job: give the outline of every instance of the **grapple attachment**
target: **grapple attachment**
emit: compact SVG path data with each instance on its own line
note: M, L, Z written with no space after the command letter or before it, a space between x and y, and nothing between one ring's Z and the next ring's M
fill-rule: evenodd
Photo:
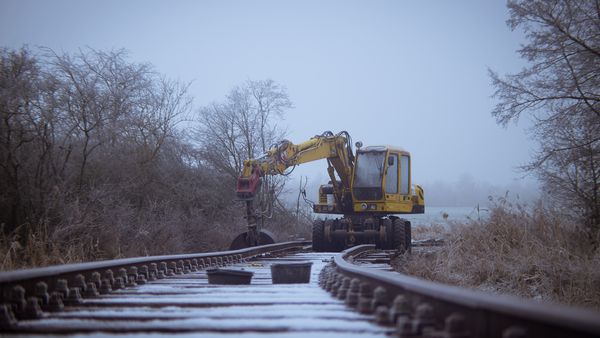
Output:
M275 243L275 237L272 233L267 230L262 229L257 233L250 229L246 232L242 233L235 237L231 244L229 248L231 250L236 250L250 247L260 245L272 244Z

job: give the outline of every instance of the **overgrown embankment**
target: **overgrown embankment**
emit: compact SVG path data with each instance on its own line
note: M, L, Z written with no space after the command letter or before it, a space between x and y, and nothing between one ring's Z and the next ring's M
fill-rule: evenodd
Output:
M416 250L412 256L400 256L394 263L397 270L417 277L447 284L476 289L488 292L508 294L539 300L593 308L600 311L600 250L596 247L597 239L573 222L552 211L544 209L541 205L530 210L518 205L512 205L505 201L491 208L489 218L483 221L473 221L462 224L453 224L447 229L437 224L430 228L415 229L415 233L423 233L444 238L444 245L438 249L425 252Z
M194 111L187 84L167 79L148 64L129 61L125 50L103 52L87 48L75 54L60 54L45 48L12 50L0 47L0 270L136 256L208 251L227 248L234 236L246 229L244 204L236 202L235 183L244 159L266 151L257 145L271 145L281 135L272 121L274 115L281 116L291 104L284 89L271 80L248 82L233 89L226 102ZM264 226L276 230L276 235L283 239L295 234L308 235L307 217L298 208L294 214L278 204ZM280 180L266 190L272 195L283 190L285 180Z

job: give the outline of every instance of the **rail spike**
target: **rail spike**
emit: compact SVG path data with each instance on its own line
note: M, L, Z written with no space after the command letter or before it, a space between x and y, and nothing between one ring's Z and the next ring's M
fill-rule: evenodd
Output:
M345 301L348 306L353 308L357 306L358 304L360 285L360 280L356 278L353 278L350 283L350 287L347 293Z
M137 285L136 280L137 282L138 276L138 268L135 266L130 266L129 269L128 273L126 275L126 286L128 287L132 287Z
M444 332L447 338L470 338L471 336L467 328L467 324L466 319L462 314L458 313L452 313L447 317L445 321Z
M25 308L23 312L23 318L26 319L35 319L43 317L43 313L40 306L40 303L37 297L29 297L27 300Z
M393 302L392 307L390 313L390 319L392 323L397 323L400 317L406 318L410 317L412 310L410 303L405 296L406 295L397 295Z
M433 307L428 303L422 303L417 306L415 313L414 326L413 330L416 334L423 335L425 332L433 330L435 327L435 319L433 311Z
M371 306L373 299L373 290L371 284L363 281L360 285L358 305L358 311L363 314L369 314L373 312Z
M158 279L158 270L157 263L153 262L151 262L149 268L149 272L148 280L151 281Z
M396 323L396 332L398 337L401 338L413 338L418 337L418 336L414 334L413 328L413 324L411 319L407 317L399 317L397 322Z
M12 288L10 295L10 303L12 304L12 308L15 313L17 317L21 317L25 309L27 303L25 299L25 289L21 285L17 285Z
M91 276L90 280L95 284L96 289L99 289L101 285L101 275L99 272L95 271L94 271Z
M109 280L105 278L106 279L102 279L101 284L99 291L100 294L108 294L112 292L112 285Z
M350 283L351 279L348 277L344 277L336 295L336 297L340 300L345 300L349 289L350 287Z
M12 329L17 326L17 320L12 310L12 307L8 304L0 304L0 329L7 331Z
M69 289L69 296L64 300L65 304L70 305L76 305L81 303L82 299L80 291L80 289L76 287L73 287Z
M115 284L115 280L113 271L111 269L107 269L104 273L104 279L108 280L111 286Z
M35 296L39 299L42 306L44 307L48 306L50 298L50 296L48 293L48 287L46 283L41 281L41 282L36 283L35 290Z
M81 293L85 293L87 286L86 287L85 277L81 274L77 274L74 279L73 287L78 288L80 288L79 289Z
M376 311L377 307L382 306L382 305L387 307L389 306L389 302L387 292L385 288L380 286L377 286L373 292L373 297L372 301L371 306L372 311Z
M59 312L64 310L63 295L62 293L58 292L53 292L50 296L49 304L48 307L48 311L55 312Z
M60 293L62 295L62 299L67 299L68 296L69 298L69 287L66 279L59 279L57 280L56 281L56 292Z
M177 263L174 261L173 261L169 263L169 268L167 271L167 276L174 276L175 274L179 274L179 271L177 267Z
M159 269L159 271L163 272L163 275L166 275L168 270L167 267L167 263L163 261L164 262L160 262Z
M121 279L125 286L129 283L128 279L127 270L124 268L120 268L118 271L118 278L122 278Z
M377 324L385 326L389 326L391 324L389 316L389 308L385 305L379 305L375 310L375 320Z
M527 331L525 328L518 326L512 326L503 330L502 334L502 338L526 338L527 336Z
M149 279L149 270L147 265L142 265L138 270L138 276L140 275L144 276L144 279Z
M97 290L96 285L94 282L88 282L86 290L83 292L83 296L87 298L94 298L99 296L99 294Z
M115 277L115 281L112 287L112 289L116 290L120 289L124 289L125 288L125 284L122 277L117 277L116 279Z

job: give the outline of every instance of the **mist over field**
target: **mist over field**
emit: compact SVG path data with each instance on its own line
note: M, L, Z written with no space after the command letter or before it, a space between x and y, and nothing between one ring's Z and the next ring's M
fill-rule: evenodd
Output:
M212 251L258 245L262 234L271 241L312 237L314 251L339 251L356 244L355 229L381 247L401 253L399 269L413 265L409 273L445 283L505 292L587 306L599 307L600 217L600 16L598 2L580 0L438 1L292 1L258 0L152 1L2 0L0 6L0 270L126 257ZM411 228L416 237L444 237L446 245L438 252L410 258ZM351 155L356 143L364 145L365 167ZM319 199L319 186L331 182ZM338 231L340 241L331 238L329 231Z
M457 180L451 181L445 181L439 180L432 183L425 183L424 188L427 194L428 201L428 205L433 206L475 207L478 206L484 207L488 206L491 198L503 197L505 196L517 202L532 204L540 197L538 186L527 182L524 184L520 181L516 181L506 184L497 184L486 182L479 182L474 180L472 176L468 175L464 175Z
M455 179L449 178L440 178L433 181L419 182L412 182L422 186L426 195L427 206L442 207L461 207L474 208L478 207L485 208L489 206L491 201L501 197L505 197L517 203L532 205L541 197L538 184L530 179L518 180L502 183L494 183L476 180L471 174L464 174ZM285 201L291 205L295 205L300 191L300 178L302 178L303 186L306 192L307 199L313 201L317 198L319 186L330 181L326 175L315 173L314 177L297 175L292 175L290 182L286 186L284 197ZM327 164L321 163L323 171ZM303 203L303 197L300 202Z

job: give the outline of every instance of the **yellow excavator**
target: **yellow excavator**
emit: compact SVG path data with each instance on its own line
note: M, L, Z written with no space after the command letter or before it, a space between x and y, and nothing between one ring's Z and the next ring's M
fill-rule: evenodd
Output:
M273 243L273 237L268 231L261 229L260 214L256 209L255 201L261 188L263 177L269 175L287 175L286 170L307 162L326 159L330 183L320 186L318 202L312 205L314 213L344 215L338 218L319 219L314 222L312 234L313 251L340 251L359 244L374 244L383 249L396 249L404 252L411 248L411 223L395 215L424 213L424 191L419 185L411 185L411 158L410 153L400 148L391 146L369 146L363 148L361 142L356 143L356 155L352 149L352 141L350 135L345 131L335 134L327 131L297 145L285 140L273 146L263 157L245 160L242 173L237 182L237 198L246 202L246 214L248 229L233 240L230 248L235 249Z

